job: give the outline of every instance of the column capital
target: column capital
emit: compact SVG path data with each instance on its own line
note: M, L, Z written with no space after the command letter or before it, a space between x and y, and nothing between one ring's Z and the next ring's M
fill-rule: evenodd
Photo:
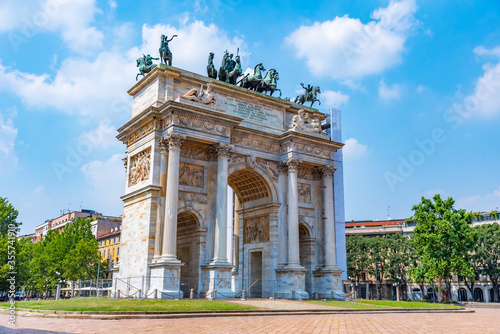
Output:
M214 145L213 145L211 149L212 154L216 155L218 157L224 157L229 158L231 155L231 150L233 149L233 145L225 143L219 143Z
M159 142L159 147L160 153L164 153L168 152L168 150L169 144L167 139L165 138L161 138Z
M302 162L302 160L297 158L289 158L283 161L286 165L288 169L289 172L298 172L298 167Z
M283 161L278 163L277 168L279 174L286 174L288 170L288 168L287 164Z
M186 138L186 135L177 133L170 133L163 137L163 140L168 144L168 148L170 149L174 148L178 148L180 149L183 143Z
M323 178L333 178L334 174L335 170L336 172L337 167L332 165L324 165L322 169L322 174Z

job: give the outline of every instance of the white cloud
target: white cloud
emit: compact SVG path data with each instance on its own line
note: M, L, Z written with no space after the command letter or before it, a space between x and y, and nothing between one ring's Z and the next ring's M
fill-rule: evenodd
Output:
M479 56L491 56L497 59L497 63L487 63L483 66L484 74L475 81L473 92L464 98L461 102L454 105L453 109L461 115L465 119L469 118L473 116L486 117L486 118L500 115L500 45L490 50L483 47L482 45L473 50Z
M86 177L89 192L87 197L86 204L90 207L101 208L107 212L121 212L122 203L120 197L123 193L125 177L125 172L122 159L123 155L116 154L106 161L102 161L96 160L82 166L81 170Z
M345 140L345 145L342 149L344 158L346 160L352 160L359 159L363 157L367 154L368 150L368 146L366 145L360 144L357 139L353 138L352 138Z
M117 2L113 0L109 0L108 3L110 8L114 10L115 9L117 8Z
M404 50L404 45L410 32L419 22L413 17L417 8L415 0L403 0L398 2L392 0L387 8L380 8L374 11L371 16L373 20L364 25L359 19L350 18L346 15L342 17L337 17L331 21L317 22L310 26L301 26L284 40L296 50L296 55L300 58L304 58L311 72L317 75L324 75L335 79L358 78L379 73L402 62L402 54Z
M379 84L379 91L378 89L379 96L382 100L387 101L396 100L400 98L402 89L401 90L401 86L397 84L393 84L392 86L387 86L384 81L383 79L382 79Z
M322 92L322 97L324 100L324 104L328 107L335 107L337 108L344 104L348 104L350 96L342 93L340 91L334 92L336 91L325 90L327 91Z
M44 193L44 187L41 185L40 185L36 187L32 190L32 195L40 195Z
M500 187L491 193L481 195L477 194L472 196L460 198L456 200L455 208L457 208L475 212L480 211L491 211L500 206Z
M423 85L418 85L416 89L416 90L420 95L423 92L428 89L428 87Z
M13 119L15 116L15 111L0 112L0 174L6 173L8 171L16 167L18 163L18 159L15 152L15 146L16 140L18 133L18 129L14 125Z
M366 88L359 83L360 82L355 82L354 80L350 79L346 79L341 82L341 86L342 85L349 87L352 90L358 90L364 92L366 92Z
M47 32L55 32L59 33L70 48L79 53L86 54L90 54L95 51L101 49L104 36L98 29L90 26L94 19L95 15L98 11L95 0L45 0L41 1L31 0L18 1L14 0L3 0L0 4L0 33L4 32L8 32L7 36L13 47L16 51L20 44L25 44L31 39L36 37L37 34Z
M151 27L145 23L142 30L143 42L140 52L146 54L157 55L159 47L160 39L162 34L167 35L169 39L174 35L178 35L178 38L174 38L169 44L171 50L173 54L173 66L191 71L199 74L206 75L206 68L209 52L215 52L214 66L219 69L224 50L227 50L236 56L237 47L240 49L239 53L242 59L242 63L245 63L244 58L249 54L245 51L246 45L241 37L237 36L233 37L229 37L227 33L214 24L207 25L202 21L195 21L189 22L189 18L185 18L180 24L179 28L169 25L164 25L158 24Z
M9 69L0 64L0 90L4 90L18 96L24 103L33 108L53 108L62 112L96 120L112 115L116 117L121 115L112 114L116 111L111 105L126 98L126 92L135 82L135 66L133 58L124 55L120 52L104 52L97 55L95 59L91 61L79 58L69 58L63 61L60 68L53 77L47 74L37 75Z

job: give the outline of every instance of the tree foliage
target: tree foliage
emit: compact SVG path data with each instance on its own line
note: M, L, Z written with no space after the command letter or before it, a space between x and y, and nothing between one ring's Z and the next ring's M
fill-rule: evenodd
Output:
M441 287L442 280L451 276L452 272L464 276L470 277L474 275L469 252L475 244L475 235L470 226L472 219L472 213L468 213L464 210L458 210L454 208L454 201L451 197L443 201L438 193L432 199L422 198L421 203L413 206L414 215L417 225L414 230L413 243L418 260L417 266L412 269L411 274L416 282L423 277L428 281L438 281L438 287L439 301L443 298Z
M492 283L494 294L494 301L499 301L498 290L498 281L500 277L500 226L497 222L492 224L485 224L477 226L473 228L477 234L477 243L473 253L473 261L477 266L477 270L486 275L488 275Z
M9 226L14 226L15 233L17 233L21 224L20 222L17 222L18 212L13 205L8 202L7 198L0 197L0 236L6 236L9 230Z

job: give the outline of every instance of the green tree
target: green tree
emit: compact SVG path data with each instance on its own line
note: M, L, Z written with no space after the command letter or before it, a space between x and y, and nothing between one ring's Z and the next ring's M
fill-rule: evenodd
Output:
M462 210L454 209L454 201L451 197L443 201L438 193L431 200L423 197L421 203L413 206L414 215L417 225L414 230L413 243L418 260L417 270L413 271L414 278L418 280L423 273L426 280L432 282L438 280L438 300L443 301L442 286L442 281L453 272L460 275L470 277L473 273L469 250L473 249L475 244L475 235L470 226L472 219L472 214Z
M369 239L359 235L355 235L353 236L348 236L346 239L346 248L347 266L348 276L353 278L358 283L362 278L362 273L367 272L370 263L369 250L367 239Z
M7 198L0 197L0 235L7 235L10 228L9 226L13 226L15 234L19 233L19 228L21 224L20 222L17 222L18 212L13 205L8 202Z
M500 277L500 226L497 222L492 224L486 224L474 227L473 229L477 232L478 241L476 247L474 248L473 259L482 273L488 275L492 284L494 294L493 298L495 302L499 301L498 290L498 281Z
M398 282L398 288L401 291L407 291L408 272L415 256L411 244L410 238L402 235L403 234L394 234L387 237L389 250L387 256L388 268L387 270L388 278L394 281Z

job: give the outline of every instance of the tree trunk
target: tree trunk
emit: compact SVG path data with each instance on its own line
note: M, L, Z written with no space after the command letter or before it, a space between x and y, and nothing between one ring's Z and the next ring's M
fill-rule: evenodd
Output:
M442 292L442 288L441 283L442 285L442 276L439 276L438 279L438 302L442 302L443 298Z
M490 280L492 281L493 293L493 300L494 302L498 302L499 301L498 288L498 280Z

